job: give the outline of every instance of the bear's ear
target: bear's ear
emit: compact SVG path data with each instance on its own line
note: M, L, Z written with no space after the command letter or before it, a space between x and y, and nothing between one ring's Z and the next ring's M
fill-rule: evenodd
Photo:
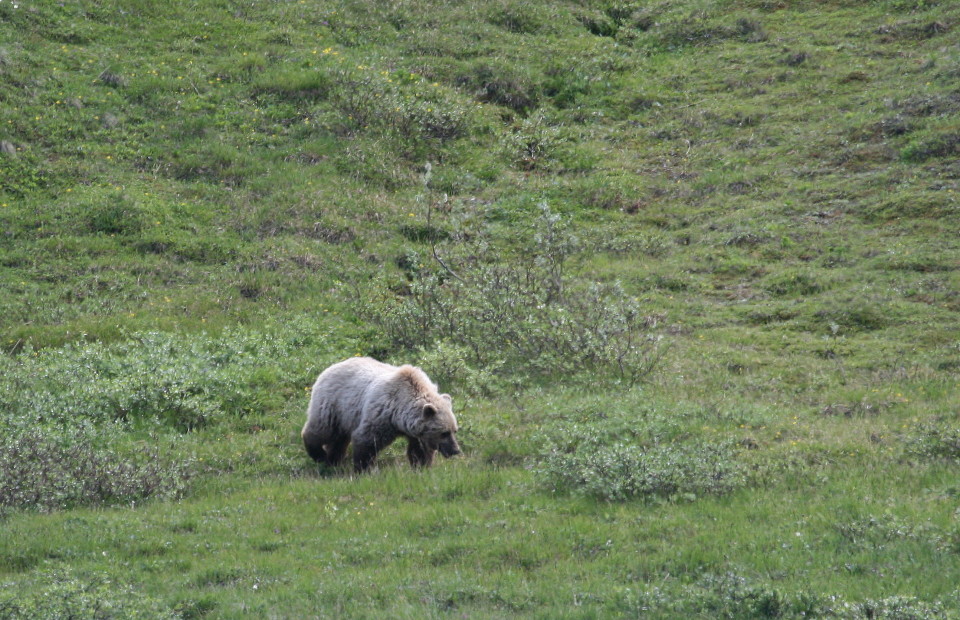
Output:
M430 418L436 416L437 412L436 408L430 404L426 404L423 408L423 418Z
M448 394L442 394L439 396L449 402L452 402L452 399L450 395Z

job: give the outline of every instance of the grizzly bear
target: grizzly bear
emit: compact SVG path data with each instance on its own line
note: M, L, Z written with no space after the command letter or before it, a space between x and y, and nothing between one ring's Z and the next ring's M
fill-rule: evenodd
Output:
M430 467L437 449L446 458L462 453L455 437L458 428L449 394L439 394L437 388L421 369L407 365L397 367L364 357L356 357L330 366L319 375L313 387L305 424L301 433L307 453L317 462L335 466L342 463L349 443L353 443L353 462L357 472L365 471L374 464L377 454L402 435L408 439L407 455L412 467Z

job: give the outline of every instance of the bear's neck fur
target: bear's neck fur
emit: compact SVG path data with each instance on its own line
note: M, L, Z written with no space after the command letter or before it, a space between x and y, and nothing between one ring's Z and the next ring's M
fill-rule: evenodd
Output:
M409 365L400 366L394 376L395 381L406 383L415 390L418 395L425 395L436 391L436 389L423 372L419 368Z

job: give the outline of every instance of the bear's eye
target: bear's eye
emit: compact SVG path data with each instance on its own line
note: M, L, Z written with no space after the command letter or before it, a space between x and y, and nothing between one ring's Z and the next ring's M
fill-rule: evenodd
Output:
M445 432L441 434L441 438L446 439L448 439L452 437L452 432L448 431Z

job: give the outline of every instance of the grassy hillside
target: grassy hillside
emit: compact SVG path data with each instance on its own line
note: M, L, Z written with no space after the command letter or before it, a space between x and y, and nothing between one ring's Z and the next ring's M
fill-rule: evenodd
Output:
M347 0L145 2L0 0L0 617L769 617L918 618L960 616L960 395L956 379L960 363L960 8L950 2L893 0L770 2L765 0L400 2ZM356 354L419 364L453 397L466 456L414 473L392 447L371 476L319 469L305 455L298 436L312 380L328 364Z

